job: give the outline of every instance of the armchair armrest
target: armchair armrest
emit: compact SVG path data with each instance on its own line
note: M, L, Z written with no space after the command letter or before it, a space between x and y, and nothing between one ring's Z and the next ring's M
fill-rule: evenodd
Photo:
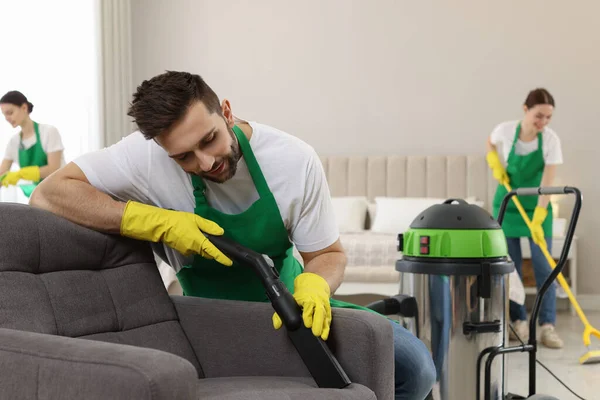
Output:
M273 307L268 303L263 303L208 299L195 297L172 296L182 327L195 352L206 378L232 376L290 376L311 377L284 329L274 330L272 323ZM394 390L394 364L393 335L390 322L384 317L365 311L334 308L330 336L327 342L352 382L359 383L372 389L379 399L392 399Z
M92 340L72 338L0 328L0 398L25 399L36 399L41 397L51 399L155 399L196 398L197 382L197 372L189 361L172 354L152 349L103 342Z

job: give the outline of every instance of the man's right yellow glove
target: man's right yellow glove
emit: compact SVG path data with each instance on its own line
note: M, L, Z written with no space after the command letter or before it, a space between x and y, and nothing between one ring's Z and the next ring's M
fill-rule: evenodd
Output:
M487 153L486 159L489 166L493 173L495 179L502 184L509 183L509 179L505 169L501 162L497 152L492 150Z
M311 328L313 335L320 337L324 340L327 340L330 332L330 327L332 320L332 313L330 303L330 287L326 280L321 276L314 273L304 272L296 277L294 281L294 292L293 296L297 303L301 307L303 311L302 315L304 324L307 328ZM272 317L273 327L278 330L282 325L282 321L278 314L274 313Z
M201 231L214 235L223 235L223 229L215 223L190 212L168 210L128 200L123 215L120 230L122 235L136 239L154 242L162 242L186 256L197 254L209 259L213 259L222 264L228 266L232 266L232 261L213 245Z

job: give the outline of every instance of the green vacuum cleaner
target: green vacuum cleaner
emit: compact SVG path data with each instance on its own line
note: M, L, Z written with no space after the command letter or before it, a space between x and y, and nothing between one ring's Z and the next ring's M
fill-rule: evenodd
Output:
M414 332L430 349L436 367L437 387L430 397L436 400L489 400L522 399L557 400L552 396L536 395L536 324L542 298L565 264L581 207L581 192L573 187L519 188L508 193L503 200L497 220L481 207L469 204L461 199L451 199L428 208L418 215L408 230L398 236L398 249L403 253L395 268L402 273L402 278L410 280L411 294L403 294L370 304L369 307L386 315L398 314L413 320ZM559 263L543 285L537 296L531 318L529 343L507 348L508 276L514 269L514 263L509 259L506 241L501 225L508 202L512 196L548 195L574 194L576 200ZM529 398L506 393L506 361L504 355L513 352L529 352Z
M474 381L472 385L465 384L477 377L479 355L487 348L501 347L505 344L506 321L505 314L508 295L507 277L514 269L514 263L509 259L506 239L499 223L481 207L472 205L461 199L449 199L444 202L430 207L418 215L407 231L399 235L398 247L403 254L396 267L412 284L412 295L416 300L418 317L417 336L430 347L437 373L439 400L458 399L477 399ZM504 359L493 365L488 391L494 394L494 399L500 399L504 389Z

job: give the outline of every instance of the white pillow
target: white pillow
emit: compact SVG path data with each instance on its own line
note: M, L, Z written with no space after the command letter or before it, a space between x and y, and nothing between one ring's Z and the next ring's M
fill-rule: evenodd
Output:
M442 203L447 199L437 198L413 198L375 197L376 209L376 214L371 229L373 232L386 233L392 233L397 234L402 233L409 229L410 225L421 212L433 205Z
M368 201L366 197L356 196L349 196L345 197L333 197L332 201L334 212L336 218L338 229L341 233L353 233L365 231L365 224L367 213L367 209Z

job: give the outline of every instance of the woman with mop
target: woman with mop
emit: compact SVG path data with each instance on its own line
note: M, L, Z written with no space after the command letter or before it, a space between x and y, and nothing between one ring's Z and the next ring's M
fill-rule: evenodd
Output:
M513 188L526 187L552 186L558 165L563 163L561 144L558 134L547 126L551 119L555 105L553 97L546 89L538 88L529 93L523 105L524 115L521 120L504 122L496 126L487 141L487 161L498 184L493 203L493 214L497 217L502 200L507 193L504 183L509 183ZM522 280L522 256L519 238L526 236L529 240L533 267L538 291L552 270L539 246L544 241L550 253L552 246L552 206L548 195L526 196L519 198L532 223L531 230L527 225L513 202L509 202L502 226L507 242L509 254ZM555 329L556 317L556 285L555 281L546 293L542 302L539 319L541 327L541 343L550 348L562 348L564 344ZM521 340L525 341L530 337L525 306L510 301L510 316L514 329ZM501 161L498 150L502 153L504 161ZM517 339L511 330L511 339Z

